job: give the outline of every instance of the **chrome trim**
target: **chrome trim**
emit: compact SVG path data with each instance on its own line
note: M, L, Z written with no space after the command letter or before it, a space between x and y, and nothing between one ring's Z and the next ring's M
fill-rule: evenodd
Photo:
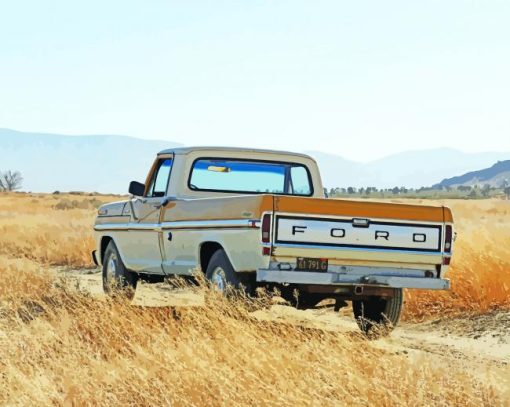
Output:
M383 249L437 252L441 251L441 225L420 225L401 222L384 222L372 221L363 226L353 224L354 220L350 221L341 221L337 219L323 218L306 218L295 216L276 216L275 246L281 243L288 244L304 244L340 247L353 247ZM422 242L413 241L412 237L418 233L425 235L426 239ZM383 233L383 238L378 240L378 233Z
M233 219L231 220L217 220L195 221L178 221L164 222L160 224L150 223L152 224L142 224L130 223L98 224L94 226L95 231L116 230L124 231L129 230L140 230L155 231L159 232L168 230L191 229L212 229L216 228L220 229L243 228L256 229L260 228L260 219Z
M369 223L370 223L369 219L365 218L353 218L352 221L352 225L355 227L369 227Z
M94 225L94 230L97 231L116 230L128 230L128 224L118 223L120 224L108 224L104 223L106 224L98 224Z
M379 275L403 277L425 277L425 273L428 271L434 271L435 269L434 264L429 267L420 268L400 267L396 266L392 267L384 266L369 266L343 265L328 264L328 272L329 272L347 275L357 275L361 276L370 275ZM292 267L288 271L295 269L297 263L290 261L270 261L269 266L269 270L285 270L278 266L281 264L287 264Z
M197 229L220 228L251 228L256 229L260 228L260 219L233 219L231 220L215 220L193 221L181 221L163 222L161 226L163 230L176 229Z
M388 253L403 253L411 255L443 256L447 254L440 252L426 252L415 250L404 250L406 249L398 250L397 249L371 248L345 247L325 245L318 245L296 244L279 243L273 245L274 250L277 250L279 248L306 249L335 250L347 251L370 252L375 252L379 253L383 252ZM277 253L277 256L282 255Z
M102 215L98 214L97 218L102 219L120 218L123 218L130 219L130 215L120 214L115 214L109 213L105 215Z
M379 286L395 288L409 288L439 290L448 290L450 287L450 280L446 279L415 277L399 277L391 275L376 275L372 274L362 275L358 274L354 275L334 273L330 272L303 272L263 269L257 269L257 282L285 283L294 284L340 285L356 285Z
M327 218L341 220L351 222L355 218L361 218L359 217L348 216L342 215L318 214L314 214L295 212L287 212L275 210L274 213L275 216L287 216L299 218L316 218L318 221L322 218ZM442 226L449 223L441 221L412 220L410 220L403 218L389 218L377 217L373 216L369 218L367 218L370 224L371 221L377 222L407 223L419 226L420 225L425 225Z
M94 226L94 230L98 231L113 230L127 231L129 230L152 231L161 231L161 228L159 224L137 224L131 223L129 224L119 223L117 224L99 224Z

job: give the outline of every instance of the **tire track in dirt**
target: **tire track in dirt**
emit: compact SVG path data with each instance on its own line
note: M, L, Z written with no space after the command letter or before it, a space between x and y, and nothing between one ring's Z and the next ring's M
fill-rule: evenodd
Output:
M440 319L418 323L401 323L390 336L369 341L371 345L391 353L406 355L418 363L424 358L433 359L442 364L465 366L483 376L491 375L497 377L500 383L510 390L510 312L494 312L489 314L460 318ZM288 306L275 304L270 309L257 311L252 314L261 319L302 325L350 335L361 335L352 315L352 310L349 306L335 313L330 306L311 310L298 310ZM135 305L146 306L204 306L204 300L202 296L188 289L177 289L167 284L152 284L140 283L133 301ZM94 270L67 270L59 268L55 270L59 276L70 279L77 288L84 289L99 297L103 297L101 274Z

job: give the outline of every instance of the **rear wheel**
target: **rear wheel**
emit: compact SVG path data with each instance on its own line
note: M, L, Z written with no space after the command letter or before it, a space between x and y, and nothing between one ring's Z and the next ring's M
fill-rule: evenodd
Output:
M114 242L110 241L105 252L103 263L102 275L103 279L103 289L105 294L113 296L118 295L122 295L129 299L133 299L138 281L138 275L126 269Z
M206 278L211 282L213 286L221 292L226 295L230 292L228 288L235 290L244 290L246 294L253 295L255 290L255 285L253 279L253 275L248 273L239 273L235 271L224 251L220 249L214 253L209 262L206 272Z
M398 324L403 306L403 289L394 289L393 297L374 297L362 300L352 301L354 315L360 329L367 334L373 332L383 333L388 333Z

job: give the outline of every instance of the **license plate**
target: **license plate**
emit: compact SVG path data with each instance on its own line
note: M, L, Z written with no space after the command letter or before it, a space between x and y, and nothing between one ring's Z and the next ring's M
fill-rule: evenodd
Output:
M298 257L296 263L296 271L317 271L326 272L328 269L328 259L308 258Z

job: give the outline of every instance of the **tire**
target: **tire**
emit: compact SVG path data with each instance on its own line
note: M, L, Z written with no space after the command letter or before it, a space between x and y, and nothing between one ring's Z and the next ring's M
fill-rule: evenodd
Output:
M110 241L105 252L103 260L102 274L103 280L103 289L105 293L110 296L122 296L128 299L133 299L139 278L137 274L126 269L114 241Z
M211 258L207 267L206 273L206 277L212 284L217 289L227 296L234 291L243 291L250 296L255 294L255 283L252 274L244 273L239 273L235 271L224 250L220 249L215 252Z
M352 301L354 315L360 329L367 334L374 332L383 333L389 333L398 323L403 307L403 289L394 289L394 296L389 298L375 297L364 300Z

